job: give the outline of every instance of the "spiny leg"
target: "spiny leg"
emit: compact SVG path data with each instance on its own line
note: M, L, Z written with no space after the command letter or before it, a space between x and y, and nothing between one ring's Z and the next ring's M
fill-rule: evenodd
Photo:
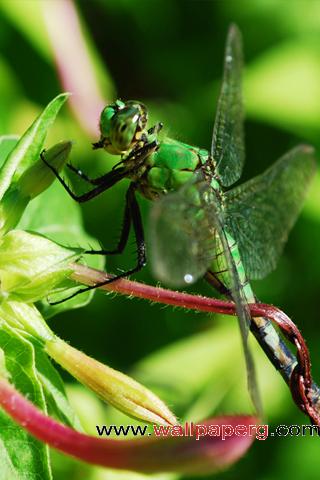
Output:
M59 181L67 192L75 201L79 203L83 203L92 199L99 195L101 193L110 188L119 181L123 179L125 174L125 168L120 168L114 171L109 172L98 179L95 179L97 186L91 190L83 194L79 195L75 194L60 175L59 173L50 163L46 161L44 154L44 150L40 155L42 160L54 174Z
M135 267L120 274L91 286L80 289L71 295L63 299L56 302L48 302L52 305L57 305L80 294L97 288L111 283L117 280L131 275L141 270L146 264L146 252L143 227L140 210L135 195L136 184L131 183L127 191L126 198L126 204L123 227L119 243L116 249L110 252L110 251L101 250L97 251L92 250L84 253L101 255L110 254L121 253L127 243L131 222L133 226L136 241L137 251L137 262Z
M121 159L122 160L112 167L112 170L116 169L120 165L129 165L130 163L134 165L131 169L131 171L138 170L141 165L142 165L146 158L156 151L159 147L159 141L155 140L147 144L147 137L142 146L137 146L126 156Z
M85 254L98 255L114 255L122 253L127 244L128 239L131 225L131 212L129 192L131 187L131 184L127 191L126 196L126 201L121 230L120 238L118 244L116 248L112 250L103 250L105 249L97 250L89 250L84 252Z
M145 159L147 157L157 150L159 146L158 142L156 140L144 145L137 150L130 153L121 163L129 161L135 160L134 164L131 168L121 167L111 171L104 175L93 180L86 176L89 182L97 186L91 190L81 195L78 195L74 193L59 173L44 157L45 150L41 152L40 157L42 160L54 174L67 192L73 199L79 203L83 203L92 199L111 187L130 173L139 168ZM71 166L71 168L75 173L79 172L76 168Z
M217 273L210 270L206 272L205 277L208 281L221 295L225 296L231 300L233 300L232 297L230 289L228 289L224 283L220 280L216 274Z
M115 276L98 284L80 289L75 293L64 299L56 302L49 302L50 304L55 305L74 297L79 294L109 283L137 272L145 266L146 262L145 244L142 221L138 204L135 197L135 192L136 186L132 183L127 191L126 202L128 206L125 211L125 216L122 233L117 248L111 251L104 250L94 251L88 251L85 253L103 255L121 253L126 245L129 233L131 221L132 220L136 241L138 257L136 266L132 269ZM134 166L130 169L123 167L116 169L97 179L97 186L85 194L77 195L73 192L55 168L47 162L44 156L44 151L40 154L41 158L54 174L67 192L77 203L82 203L94 198L104 191L111 187L127 175L140 167L144 160L148 156L158 149L159 144L156 140L143 146L135 152L131 152L126 159L134 160Z
M81 170L69 163L65 164L69 169L83 180L93 185L99 185L104 181L106 174L103 175L94 179L91 178ZM134 157L141 155L143 152L145 159L145 150L149 150L151 145L152 150L154 147L154 145L150 143L150 144L145 143L142 147L137 148L131 151L130 154L125 157L122 156L121 161L120 161L112 167L112 171L116 170L119 165L122 165L126 161L130 160Z
M95 178L96 179L91 179L90 177L81 170L69 163L66 164L66 165L69 169L83 180L93 185L98 185L100 182L101 184L101 177Z
M126 202L121 235L117 247L113 250L90 250L85 252L85 254L100 255L113 255L122 253L127 243L132 222L137 248L137 263L135 267L112 278L90 287L85 288L80 291L86 291L112 282L120 278L128 276L141 270L146 264L146 253L144 233L141 215L139 206L135 196L136 184L131 182L126 194Z

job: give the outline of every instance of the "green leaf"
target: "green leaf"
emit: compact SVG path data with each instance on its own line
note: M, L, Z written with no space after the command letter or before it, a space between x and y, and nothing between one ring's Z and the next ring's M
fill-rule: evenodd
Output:
M60 244L70 248L74 247L88 249L92 248L96 249L100 248L99 242L86 233L83 226L80 207L76 203L64 190L56 181L52 186L40 195L30 202L19 225L19 229L35 231ZM47 301L42 301L39 307L43 315L47 318L52 316L62 311L68 310L72 308L78 308L87 304L92 298L94 291L89 291L59 305L54 306L50 306ZM104 257L91 255L86 257L87 262L92 268L104 269ZM61 298L67 297L70 292L66 291L65 293L61 294ZM56 295L52 300L58 299Z
M0 199L2 199L10 184L16 182L26 170L29 167L36 161L38 160L45 140L48 129L54 121L60 109L67 99L69 94L65 93L59 95L51 101L42 113L37 118L26 132L20 139L7 158L0 172Z
M78 259L81 252L77 252L61 246L39 234L33 234L20 230L12 230L3 237L0 247L0 274L2 291L16 296L20 299L30 303L40 300L62 284L66 279L71 270L69 264Z
M32 303L26 303L17 299L13 299L11 295L6 300L1 302L0 307L0 318L7 325L17 330L28 338L34 338L36 341L38 346L41 345L43 346L48 340L52 340L55 336L36 308Z
M49 461L49 454L48 447L31 436L19 426L6 414L1 409L0 414L0 437L1 441L0 456L0 465L1 479L19 480L25 478L47 480L52 479ZM42 410L46 412L45 400L41 384L38 378L35 366L35 354L33 345L14 330L2 323L0 331L0 348L4 351L6 369L10 375L10 381L14 384L17 389Z
M4 136L0 136L0 167L1 167L7 158L8 156L17 144L19 139L19 137L15 135L2 135Z

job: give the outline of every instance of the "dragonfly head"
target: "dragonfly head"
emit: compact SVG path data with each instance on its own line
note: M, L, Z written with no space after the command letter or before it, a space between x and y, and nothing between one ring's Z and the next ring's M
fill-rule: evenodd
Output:
M146 108L142 103L135 101L131 101L123 102L118 100L112 104L106 106L103 110L100 116L100 140L92 145L94 149L103 148L108 152L115 155L123 154L131 150L140 139L146 127L147 121L147 112Z

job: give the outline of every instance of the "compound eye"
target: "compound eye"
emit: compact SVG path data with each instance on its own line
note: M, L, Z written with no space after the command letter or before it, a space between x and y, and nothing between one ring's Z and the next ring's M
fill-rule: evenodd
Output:
M100 122L99 126L100 126L101 137L103 137L107 139L110 137L111 125L111 120L114 116L116 114L117 110L116 106L113 104L106 107L105 107L100 116Z
M113 147L116 150L120 153L126 152L132 148L136 142L136 134L140 127L139 121L140 117L140 112L137 106L129 105L124 108L118 112L112 117L111 121L110 140Z
M133 145L136 131L137 127L137 123L132 120L134 119L126 119L124 122L123 119L118 119L114 117L114 121L112 126L111 137L110 137L112 145L120 152L123 153L129 150Z

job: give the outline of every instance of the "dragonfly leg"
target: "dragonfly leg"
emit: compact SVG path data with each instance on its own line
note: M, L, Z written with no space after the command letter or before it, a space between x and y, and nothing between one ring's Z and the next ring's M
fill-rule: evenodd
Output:
M156 140L149 142L147 136L141 138L142 145L136 145L127 156L123 156L119 162L112 167L112 170L114 170L121 165L126 165L133 164L135 165L130 170L134 170L141 165L146 158L159 148L159 142Z
M143 227L141 215L138 203L135 196L136 185L131 182L126 195L126 204L123 227L120 239L117 247L114 251L98 250L92 250L84 252L87 254L101 255L121 253L127 243L131 224L132 221L136 242L137 250L137 263L133 268L105 280L94 285L82 288L71 295L63 299L56 302L48 302L52 305L57 305L78 295L79 294L89 291L113 282L119 279L126 277L139 271L146 265L146 252Z
M137 263L135 267L112 278L107 281L92 287L86 287L83 291L112 282L118 279L135 273L143 268L146 264L146 254L144 234L141 215L138 203L135 196L136 184L131 182L126 194L126 203L121 234L117 247L113 250L89 250L84 252L85 254L100 255L110 255L121 254L126 246L129 235L131 224L132 223L135 236L137 251Z
M97 185L100 184L101 180L102 177L97 177L99 178L92 179L86 174L81 170L69 163L66 164L66 165L69 169L83 180L93 185Z
M227 288L225 284L220 280L216 274L217 273L210 270L206 272L205 277L212 286L221 294L227 297L232 300L232 297L231 290Z
M58 171L45 159L44 152L46 151L42 151L40 155L42 160L54 174L59 181L67 192L73 199L79 203L83 203L92 199L99 195L101 193L110 188L119 181L124 178L125 174L124 168L120 168L116 170L110 172L94 180L96 187L89 191L83 194L79 195L75 194L68 185L65 181L60 175Z
M136 163L136 168L141 165L146 158L159 148L159 142L156 140L153 141L148 143L147 141L141 146L135 148L119 163L124 164L128 164L133 161Z
M132 221L131 204L130 206L131 197L130 199L131 193L130 186L126 194L126 202L125 207L122 224L121 232L117 247L112 250L89 250L84 252L85 254L98 255L112 255L121 254L126 246L128 239Z

